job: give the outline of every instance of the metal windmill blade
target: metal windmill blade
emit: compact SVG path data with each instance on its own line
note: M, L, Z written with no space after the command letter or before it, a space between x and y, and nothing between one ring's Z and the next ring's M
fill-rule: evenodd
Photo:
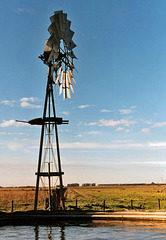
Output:
M71 40L68 47L68 50L71 50L77 46L72 40Z
M60 40L58 43L55 37L54 38L54 34L52 34L49 39L48 39L46 44L52 49L57 50L58 51L60 47Z
M76 48L76 44L72 41L72 38L74 34L74 32L70 29L71 21L67 20L67 14L62 11L56 11L53 16L50 17L51 23L51 24L48 29L49 32L51 36L50 37L48 43L49 44L57 45L61 39L63 39L70 49L71 51L75 46Z
M54 14L50 18L51 23L48 29L50 36L48 40L46 40L44 51L44 54L40 57L48 66L52 66L51 69L51 74L52 78L55 71L55 80L56 81L52 80L56 86L58 82L59 84L59 94L60 96L63 92L63 98L71 98L71 95L70 90L74 93L73 85L72 82L72 78L75 83L76 83L73 75L73 70L76 70L73 63L73 59L77 59L72 49L76 47L76 45L72 39L74 35L74 30L73 32L70 28L71 24L71 21L67 19L67 14L61 10L59 11L55 11Z
M71 51L68 52L68 54L73 60L74 58L77 59L77 58L74 53L72 49Z
M52 24L54 21L57 27L58 33L60 37L61 38L62 38L61 34L61 30L60 25L61 19L60 14L64 12L61 10L62 11L58 11L54 12L54 15L50 17L50 20Z
M62 36L64 36L66 31L66 26L67 18L67 14L63 13L62 18L63 19L62 22L62 27L61 32L62 30Z
M71 41L72 41L72 36L73 38L74 32L70 29L68 29L65 33L64 37L63 38L66 44L69 46Z
M61 36L60 38L58 27L57 29L57 25L56 22L53 22L48 28L48 33L49 31L50 35L54 35L54 36L58 43L59 41L60 43Z

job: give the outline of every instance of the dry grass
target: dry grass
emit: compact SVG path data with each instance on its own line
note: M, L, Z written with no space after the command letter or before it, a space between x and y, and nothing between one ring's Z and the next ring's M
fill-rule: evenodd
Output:
M110 210L118 210L131 209L131 200L133 200L133 208L139 210L159 210L158 198L161 202L161 209L164 210L166 209L166 185L160 184L162 185L155 185L137 185L123 186L93 187L69 187L65 193L66 199L66 209L74 209L76 205L76 199L77 201L77 207L81 209L88 210L96 210L98 211L103 209L103 202L105 199L105 209L109 211ZM34 201L35 195L35 188L0 188L0 211L11 212L12 199L14 203L14 211L24 211L33 210ZM48 197L46 188L40 188L39 195L38 210L45 210L45 199Z
M0 188L0 211L10 212L12 208L12 202L13 200L14 210L15 211L26 211L33 210L34 205L35 193L35 189L33 188ZM45 204L45 200L47 196L47 190L43 189L42 188L39 192L38 205L38 209L40 210L44 209Z

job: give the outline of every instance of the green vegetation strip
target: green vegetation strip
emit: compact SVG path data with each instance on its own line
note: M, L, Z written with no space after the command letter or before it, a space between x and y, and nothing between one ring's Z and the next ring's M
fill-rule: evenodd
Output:
M67 188L66 195L66 210L79 210L102 211L115 211L128 210L132 209L141 211L148 210L166 210L166 185L162 184L160 185L157 184L153 185L144 185L122 186L95 187L71 187ZM7 212L11 212L12 208L12 200L13 202L13 211L29 211L33 210L34 198L35 192L33 188L0 188L0 211ZM39 194L39 199L38 210L45 210L45 200L48 196L48 191L41 188Z

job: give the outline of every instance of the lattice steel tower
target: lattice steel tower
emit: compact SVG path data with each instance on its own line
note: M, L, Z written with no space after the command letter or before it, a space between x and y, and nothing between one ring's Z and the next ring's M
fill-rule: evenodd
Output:
M62 176L63 174L61 164L59 144L58 133L57 125L66 124L69 122L63 119L56 116L53 88L59 84L59 96L63 91L63 98L71 98L70 90L74 93L73 85L72 80L76 83L73 74L74 67L73 60L76 56L74 55L73 50L76 46L72 39L74 32L70 28L71 22L67 18L67 14L62 11L56 11L53 16L50 17L51 24L48 29L51 36L49 38L45 43L44 52L39 58L49 67L48 75L44 106L43 117L30 120L26 123L33 125L41 125L41 134L40 143L37 172L35 174L37 175L36 182L36 190L35 195L34 210L37 210L38 202L39 184L40 180L44 182L47 178L48 192L48 210L62 208L64 211L65 207L64 190ZM53 187L56 185L56 181L53 180L59 180L59 187L55 189L54 194L52 192ZM53 194L54 196L54 207L53 204Z

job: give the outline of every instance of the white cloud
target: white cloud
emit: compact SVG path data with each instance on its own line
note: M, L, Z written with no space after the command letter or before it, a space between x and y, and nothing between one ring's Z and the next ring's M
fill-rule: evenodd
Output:
M33 102L38 101L40 100L36 97L28 97L30 98L25 97L23 98L21 98L20 101L23 102Z
M95 135L97 135L101 133L102 132L96 131L90 131L86 132L86 134Z
M73 142L71 143L61 143L61 147L63 148L81 149L122 149L143 148L147 147L140 143L129 142L127 143L113 143L109 144L103 143L87 142Z
M6 135L6 133L4 132L0 132L0 135Z
M14 151L20 149L21 149L26 145L24 143L18 142L20 143L16 142L11 142L7 144L7 146L10 150Z
M135 121L131 121L126 119L115 120L111 119L112 120L106 120L102 119L100 120L99 121L99 126L109 126L113 127L120 126L127 126L127 127L135 125L136 123Z
M154 123L152 124L152 128L161 127L165 127L166 126L166 122L157 122L159 123Z
M65 111L60 113L64 114L65 116L69 116L69 112Z
M82 138L84 136L81 134L79 134L74 137Z
M99 121L95 122L88 123L84 123L84 125L89 126L99 126L101 127L105 126L109 127L124 126L129 127L134 125L138 122L134 121L131 121L127 119L113 120L114 119L109 120L101 119ZM124 129L120 128L116 131L120 131Z
M14 126L16 125L16 121L14 120L9 120L7 121L3 120L3 121L0 125L1 127L5 127Z
M94 126L98 125L98 122L92 122L90 123L84 123L84 125L90 126ZM81 121L81 123L82 123L82 122Z
M13 10L17 13L24 13L32 15L35 14L35 10L31 8L17 8Z
M32 102L39 101L39 99L35 97L28 97L30 98L25 97L23 98L21 98L20 101L20 106L23 108L40 108L43 106L40 105L36 105L28 102Z
M115 140L111 142L115 143L130 143L135 141L132 140Z
M142 128L140 132L143 133L149 133L150 131L150 129L148 128L143 128L143 130Z
M1 102L0 100L0 104L2 104L8 106L12 106L13 107L15 102L17 101L14 100L2 100Z
M145 124L149 125L153 124L153 122L148 120L146 121L142 120Z
M3 120L3 121L0 125L0 127L8 127L12 126L19 127L24 126L28 126L28 124L19 122L17 122L14 120Z
M39 108L43 106L33 104L31 103L37 102L40 100L36 97L28 97L30 98L25 97L23 98L22 98L19 100L1 100L0 103L1 104L8 106L14 107L15 102L16 103L19 103L22 108Z
M125 129L125 132L131 132L131 130L129 129Z
M81 109L82 109L90 107L94 107L96 105L81 105L77 107Z
M130 109L119 109L119 112L122 114L129 114L133 111Z
M119 127L115 130L118 131L123 131L125 129L123 127Z
M25 139L14 138L10 138L10 139L8 142L7 140L5 141L2 140L0 143L0 148L4 149L8 149L13 151L17 151L17 150L22 153L29 153L33 150L31 149L39 148L38 141L36 140L24 138Z
M134 111L132 110L136 108L136 106L131 106L130 108L124 109L119 109L118 111L122 114L130 114L130 113Z
M22 108L41 108L42 106L41 105L37 105L26 102L21 102L20 105Z
M149 148L150 147L161 148L166 148L166 142L152 142L148 143Z
M112 110L103 109L99 111L105 113L112 112Z
M144 123L148 125L152 125L149 127L153 128L164 127L166 126L166 122L159 122L145 121L143 120Z
M116 140L118 141L114 141L111 143L104 143L86 142L79 142L65 143L61 143L61 147L63 148L70 149L68 148L75 149L157 149L166 149L166 142L147 142L143 143L139 142L135 142L131 140Z

